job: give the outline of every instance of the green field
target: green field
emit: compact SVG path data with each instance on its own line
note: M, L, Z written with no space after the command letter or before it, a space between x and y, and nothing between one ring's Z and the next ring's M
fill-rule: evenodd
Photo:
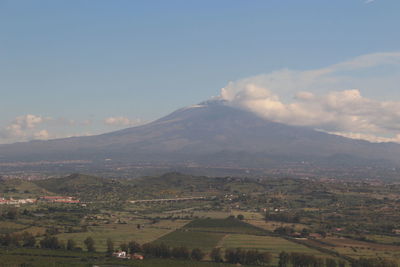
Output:
M218 233L208 233L188 231L177 230L164 236L160 238L155 241L157 243L164 243L172 247L186 246L191 249L195 248L199 248L206 252L212 250L224 236L224 234Z
M186 223L186 221L178 220L174 221L161 221L155 224L150 224L140 229L136 229L136 224L106 224L99 226L95 226L89 227L88 232L80 233L65 233L57 235L60 240L64 240L65 242L69 239L73 239L79 247L84 247L83 241L90 235L95 241L95 246L98 251L106 251L106 241L109 237L114 243L115 247L122 243L127 243L132 240L142 244L153 241L162 236L180 227Z
M103 254L81 252L77 253L64 251L55 251L35 249L25 250L27 249L13 249L15 250L8 251L0 250L0 266L5 267L27 266L32 267L53 267L51 266L60 267L91 267L95 265L100 267L121 266L150 267L231 267L236 265L219 263L190 261L167 259L146 259L142 261L134 260L123 260L105 257Z
M221 246L225 248L238 248L238 247L246 249L256 249L270 252L274 254L278 254L282 251L286 251L302 253L306 253L316 255L326 255L316 250L311 249L307 247L287 240L283 238L278 237L266 236L260 236L237 234L228 234L223 240Z
M28 228L28 226L21 224L16 223L8 221L2 221L0 225L0 234L12 233L13 232L22 230Z
M230 233L253 234L257 235L261 235L265 234L265 231L259 228L239 220L234 218L216 219L206 218L208 219L198 219L191 222L184 226L184 228L197 231L213 232Z

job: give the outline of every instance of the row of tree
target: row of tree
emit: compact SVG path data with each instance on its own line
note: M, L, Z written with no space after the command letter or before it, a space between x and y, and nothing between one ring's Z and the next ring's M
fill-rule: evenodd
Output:
M398 267L398 264L395 262L394 261L381 258L360 258L362 259L352 261L351 264L352 267Z
M331 258L320 258L313 255L301 253L288 253L283 251L279 254L279 258L278 267L287 267L291 266L296 267L346 267L346 262L342 260L337 261Z
M22 233L16 233L6 234L0 235L0 245L11 248L20 247L29 247L31 248L39 246L40 248L51 249L58 249L77 250L81 251L82 248L76 246L76 242L72 239L70 239L66 242L60 240L55 236L50 235L46 234L39 242L37 245L37 241L34 235L28 232L24 232ZM95 252L94 239L88 236L84 241L87 251L91 252Z
M272 258L272 257L271 253L267 252L260 252L257 250L246 250L239 248L235 248L237 249L229 249L225 250L225 261L229 263L237 264L260 265L267 265L271 262ZM219 248L214 249L211 254L215 257L218 253Z
M120 249L131 254L141 252L150 257L161 258L190 259L200 261L204 258L205 254L201 249L195 248L191 250L184 246L176 247L170 247L163 243L158 244L148 243L141 245L134 241L120 244ZM245 250L240 248L232 249L226 249L223 257L221 248L214 248L210 254L210 258L215 262L224 262L236 264L261 265L269 265L272 259L272 255L267 252L260 252L256 250ZM342 260L337 261L331 258L320 258L313 255L301 253L288 253L283 251L279 255L278 267L346 267L346 262ZM32 233L24 232L20 234L16 233L0 235L0 245L8 247L36 247L36 239ZM40 248L51 249L83 250L77 246L74 240L69 239L66 244L55 236L47 235L39 241ZM351 267L398 267L397 263L390 260L379 258L363 258L350 261ZM95 241L89 236L83 241L88 252L96 252ZM107 239L107 252L110 256L114 251L114 244L111 239Z
M35 247L36 241L36 240L35 236L28 232L23 232L22 234L16 233L15 233L0 235L0 244L1 246L12 247Z
M154 243L148 243L141 245L134 241L130 241L132 242L120 244L119 248L122 250L132 254L140 252L144 254L148 257L161 258L190 259L200 261L205 257L205 253L199 248L190 249L184 246L176 247L171 247L163 243L156 244ZM259 252L256 250L246 250L238 248L236 249L227 249L223 258L221 248L214 248L210 254L211 259L216 262L222 262L258 265L266 265L270 263L272 259L272 254L264 252ZM114 244L111 239L107 239L107 252L110 256L115 251Z
M299 253L291 253L281 252L279 255L278 267L287 267L291 266L296 267L345 267L347 263L343 260L337 260L330 258L319 258L312 255ZM398 267L398 264L394 261L381 258L362 258L357 260L354 259L350 261L350 266L353 267Z
M162 258L167 258L184 259L188 260L190 259L199 261L204 258L205 254L201 249L195 248L191 250L184 246L176 247L170 247L164 243L156 244L151 243L147 243L142 245L142 252L146 255L151 257Z

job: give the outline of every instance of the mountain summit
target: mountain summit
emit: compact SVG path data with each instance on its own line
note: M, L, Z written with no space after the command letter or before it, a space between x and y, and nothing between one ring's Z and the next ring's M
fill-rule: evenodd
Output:
M162 118L147 124L118 131L94 136L77 137L44 141L34 141L0 146L0 161L4 162L28 160L73 160L77 159L92 160L100 160L109 159L135 163L145 162L150 163L159 163L170 165L181 164L191 162L201 166L210 165L246 167L264 167L284 162L303 162L349 164L354 162L369 164L373 162L390 162L398 164L400 156L400 145L389 143L376 144L329 134L305 127L291 126L265 120L252 113L229 106L224 101L213 100L180 109Z

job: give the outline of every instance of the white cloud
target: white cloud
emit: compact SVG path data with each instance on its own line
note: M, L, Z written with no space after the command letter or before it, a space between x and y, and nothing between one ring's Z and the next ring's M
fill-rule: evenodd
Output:
M138 125L143 123L143 121L139 119L129 119L121 116L111 117L102 120L78 118L74 119L63 118L63 117L58 118L48 117L30 114L18 116L6 125L0 126L0 144L19 142L34 140L44 140L60 138L66 138L76 136L84 136L103 133L111 130L118 129L122 127L129 127Z
M117 117L109 117L103 120L106 125L113 126L134 126L144 123L139 119L132 119L134 120L125 117L119 116L115 116Z
M45 140L50 138L50 135L48 131L46 130L41 130L39 131L34 133L34 139L36 139Z
M363 3L368 4L375 2L375 0L367 0Z
M349 89L349 86L354 85L362 81L362 86L373 80L375 85L382 81L392 81L394 86L400 84L400 53L377 53L358 57L352 60L344 62L320 69L305 71L295 71L286 69L252 77L229 83L226 87L221 90L221 98L227 100L230 105L237 106L254 112L267 119L291 125L307 126L356 139L363 139L376 142L391 141L400 141L399 135L400 131L400 101L390 100L378 100L364 96L360 89ZM288 94L292 96L289 100L280 97ZM387 76L386 69L390 71L391 77ZM383 78L380 69L384 67ZM369 92L375 91L371 87ZM375 92L382 89L378 87Z
M47 130L43 129L38 129L38 127L44 123L52 120L52 118L44 117L31 114L26 114L28 115L19 116L14 119L11 123L1 129L0 130L0 135L3 139L7 140L16 141L24 141L34 139L49 139L50 135Z

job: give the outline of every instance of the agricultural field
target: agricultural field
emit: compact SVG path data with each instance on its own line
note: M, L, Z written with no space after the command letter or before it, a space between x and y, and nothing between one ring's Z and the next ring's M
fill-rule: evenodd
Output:
M230 217L223 219L213 219L209 218L203 219L198 219L190 222L183 227L189 231L211 232L232 233L252 234L257 235L257 234L262 235L266 232L256 227L239 220L232 217Z
M328 237L323 239L323 243L318 243L318 245L339 253L343 255L355 258L364 257L371 257L391 259L396 259L400 262L400 247L398 246L379 244L380 243L365 242L347 238ZM307 241L312 243L314 241Z
M255 249L270 252L277 256L280 252L285 251L289 251L299 253L304 253L322 256L326 255L318 251L296 243L292 242L280 237L270 236L257 236L253 235L233 234L227 234L222 240L220 244L222 248L234 248Z
M123 243L127 243L133 240L141 244L151 242L164 235L182 226L188 222L180 220L170 221L163 220L151 225L148 221L142 220L134 221L128 224L106 224L98 226L94 226L88 227L88 232L80 233L65 233L57 235L58 238L66 242L68 239L72 239L76 241L78 246L84 247L83 241L89 236L93 238L96 245L97 251L106 252L106 243L107 239L110 239L118 246ZM137 228L137 224L141 225L140 229Z
M5 267L25 266L38 267L48 266L65 267L69 267L73 266L80 267L99 266L99 267L122 266L147 267L231 267L236 266L232 264L208 262L200 262L185 260L161 259L146 259L142 261L136 261L122 260L106 257L102 254L96 253L74 253L58 251L55 253L41 253L37 250L15 250L10 253L4 251L0 251L0 256L1 262L0 266Z
M17 223L10 221L2 222L0 225L0 232L1 234L5 234L14 232L22 230L28 227L28 226Z
M225 249L232 248L252 249L256 249L260 251L270 252L273 256L273 263L276 264L278 263L278 255L283 251L288 251L297 253L301 253L313 255L319 257L328 257L328 255L319 251L305 246L297 243L291 242L285 239L280 237L270 236L257 236L253 235L233 234L227 234L221 240L218 245Z
M295 230L300 232L302 229L310 227L305 224L295 223L289 223L274 221L268 221L257 219L259 220L249 219L251 220L246 220L246 222L257 227L264 229L268 231L272 231L272 232L276 229L280 227L289 227Z
M400 235L396 234L400 229L400 185L378 185L351 181L339 182L282 178L251 179L226 177L222 178L197 177L174 173L170 173L156 177L146 177L138 179L108 179L76 174L60 179L56 178L33 181L0 181L0 193L15 198L50 196L70 196L80 201L76 203L56 203L39 201L35 203L17 206L0 205L0 258L11 262L30 263L41 261L50 266L84 266L94 263L100 266L110 264L133 266L205 266L229 266L209 262L212 258L209 253L215 249L220 249L222 260L228 261L224 252L238 248L247 251L255 250L271 254L270 266L277 266L279 253L283 251L323 259L344 260L348 263L361 257L393 260L400 258ZM121 261L107 257L111 240L113 250L126 249L124 245L134 241L142 248L144 244L157 246L166 245L172 252L172 248L199 249L203 253L202 262L171 259L172 254L165 259L153 259L159 257L147 252L145 261L134 264L129 261ZM96 253L88 252L87 239L92 240ZM197 200L178 200L189 196L202 196ZM56 245L45 245L44 240L57 240ZM67 242L73 243L73 249L67 249Z
M164 243L169 246L174 247L185 246L191 249L195 248L199 248L206 252L210 252L213 248L217 246L219 242L226 234L220 233L209 233L189 231L182 230L178 230L161 237L154 242L157 243Z

